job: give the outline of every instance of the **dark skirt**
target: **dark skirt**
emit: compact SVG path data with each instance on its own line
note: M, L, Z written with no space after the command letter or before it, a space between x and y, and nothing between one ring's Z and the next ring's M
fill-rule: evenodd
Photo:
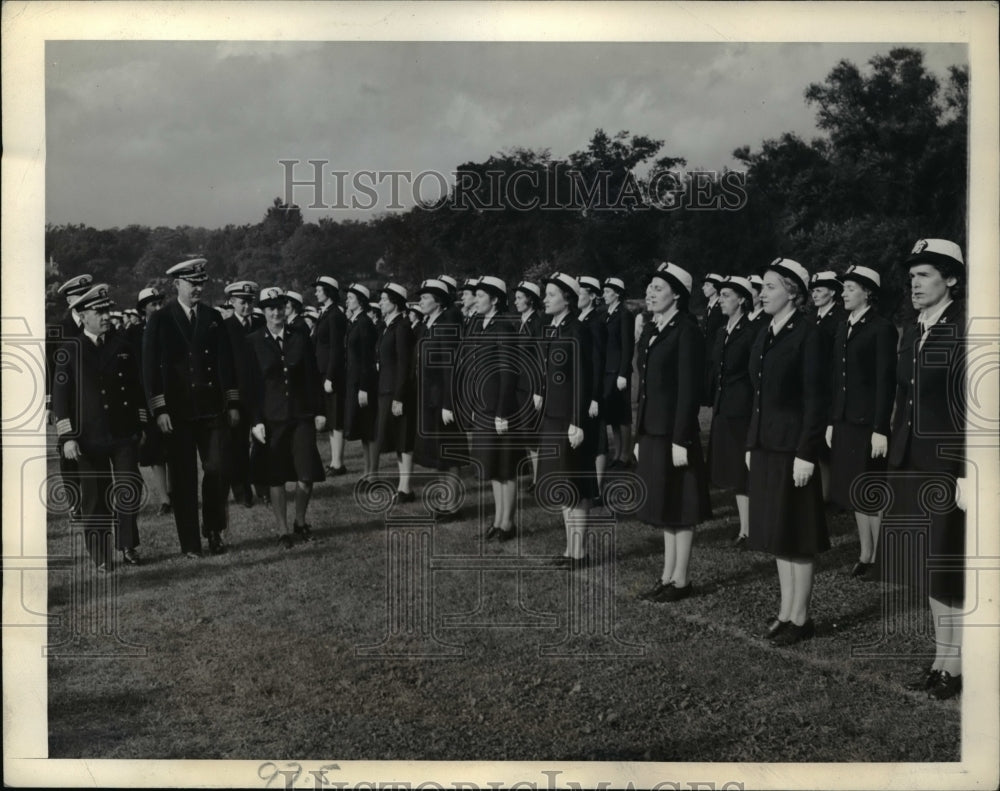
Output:
M481 480L511 481L517 476L519 463L527 456L527 449L520 439L513 437L509 434L499 435L495 432L476 430L471 434L471 456L479 471L478 474Z
M865 493L868 486L877 486L883 478L876 474L886 472L888 460L884 457L877 459L871 458L871 426L838 422L833 424L832 445L830 456L830 473L829 496L831 501L842 508L866 514L877 514L880 509L873 507L879 498L876 492L871 496ZM852 491L857 481L858 491ZM864 474L864 480L858 480Z
M165 439L156 422L153 420L145 425L145 442L139 446L138 455L138 465L148 467L167 464L167 451Z
M327 422L325 431L342 431L344 428L344 398L342 394L334 393L326 393L324 390L324 409Z
M807 484L802 487L795 487L792 475L794 452L779 452L757 449L751 452L751 464L748 477L749 511L748 548L784 557L808 558L830 548L822 497L822 485L817 464Z
M711 517L707 471L699 442L688 449L688 464L684 467L674 467L672 455L672 444L667 437L644 435L638 439L639 451L636 470L645 487L643 504L637 515L638 519L651 526L666 528L690 528Z
M371 441L375 435L375 421L376 413L375 400L377 396L373 393L368 393L369 401L367 406L361 407L358 402L358 387L349 387L343 401L343 427L345 439L353 441Z
M516 437L518 444L532 448L537 447L541 428L542 418L541 411L534 409L533 394L518 389L515 394L516 406L514 413L509 421L510 434Z
M885 514L878 543L876 564L884 581L904 585L916 589L920 598L929 596L942 600L963 600L965 591L965 513L954 505L955 479L950 473L890 470L887 476L891 498Z
M260 446L252 467L255 483L273 486L281 486L291 481L317 482L325 480L325 473L317 447L315 427L312 418L292 421L265 422L266 443Z
M419 466L442 471L460 466L466 454L466 441L464 436L459 430L455 420L449 426L443 423L440 407L422 406L417 427L414 448L414 463Z
M535 492L536 498L543 508L551 509L557 506L574 507L597 496L597 488L594 448L597 441L588 438L585 430L584 442L574 450L570 445L568 435L569 423L565 420L543 417L539 445L538 481Z
M415 405L414 399L406 399L403 403L403 416L395 417L392 413L392 403L393 399L391 395L378 395L378 409L376 421L376 439L379 454L390 452L401 453L412 453L415 445L416 424Z
M626 386L623 392L617 389L617 373L605 373L603 384L603 418L608 425L615 427L623 425L631 425L631 377L626 377Z
M712 419L708 455L711 482L717 487L732 490L737 494L746 495L748 490L748 473L745 463L746 442L750 417L729 417L716 415Z

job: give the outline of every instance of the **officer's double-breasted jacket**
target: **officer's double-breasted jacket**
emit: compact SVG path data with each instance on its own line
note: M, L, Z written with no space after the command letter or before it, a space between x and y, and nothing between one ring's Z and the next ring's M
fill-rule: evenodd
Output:
M851 329L849 322L843 321L838 326L833 345L833 376L831 422L842 421L854 424L871 426L874 432L888 436L894 396L898 334L893 324L869 307Z
M316 414L322 414L322 387L316 367L312 342L307 334L285 328L281 346L265 326L253 332L247 338L250 356L250 378L249 413L252 424L293 421L313 418Z
M696 319L688 312L677 312L659 331L654 320L647 321L637 345L637 365L639 376L639 394L637 418L637 435L665 436L671 443L691 448L699 442L698 416L704 379L705 355L705 341Z
M416 352L413 357L415 365L414 375L418 383L421 408L452 409L453 403L451 393L462 329L460 321L453 313L442 311L430 326L425 321L418 323L415 334Z
M149 407L154 416L166 413L174 420L189 420L218 416L227 408L238 409L240 397L233 351L229 335L218 312L200 303L195 305L196 321L191 323L179 302L174 300L152 315L143 337L143 379Z
M965 434L967 403L965 375L967 351L966 346L966 319L963 305L953 301L929 331L921 346L919 325L913 324L905 330L900 345L897 364L895 402L889 446L889 464L895 468L951 473L958 477L965 476Z
M53 377L52 407L56 420L57 431L61 444L70 439L77 440L86 454L87 448L105 447L114 441L138 437L148 419L135 350L121 335L106 333L102 345L98 346L82 332L72 352L61 356Z
M816 462L823 444L829 409L829 359L821 354L822 340L813 318L797 310L787 321L773 340L769 340L770 321L762 325L751 349L749 365L754 392L753 407L748 431L747 448L784 452L794 452L795 456L809 462Z
M731 331L727 333L725 325L718 331L710 357L708 386L714 415L734 418L747 417L751 414L754 390L750 378L749 363L751 348L758 333L762 331L763 323L750 319L744 313Z

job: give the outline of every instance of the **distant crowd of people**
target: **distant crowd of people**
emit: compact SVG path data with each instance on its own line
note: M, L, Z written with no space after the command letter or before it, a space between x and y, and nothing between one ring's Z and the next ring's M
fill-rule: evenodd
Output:
M961 691L960 651L965 555L964 259L957 244L925 238L901 259L920 320L901 332L877 310L882 274L866 265L812 274L794 259L777 258L750 277L709 274L700 282L708 308L697 318L688 308L696 281L687 269L666 261L650 271L644 286L645 310L634 316L625 305L629 287L623 280L553 273L542 282L509 283L488 274L459 281L448 274L425 280L412 290L391 281L374 290L323 273L312 283L314 307L299 292L243 280L225 286L226 302L213 308L202 302L207 260L190 259L169 268L176 299L147 287L117 321L109 288L83 273L60 286L69 308L49 346L49 389L64 483L80 492L75 519L85 523L92 559L102 572L114 568L111 537L125 564L141 563L135 510L117 506L110 492L121 481L142 482L138 466L150 467L186 557L225 552L229 494L245 506L269 503L281 547L312 539L307 512L314 484L344 473L345 442L361 442L364 475L377 473L382 453L395 453L398 477L393 503L413 501L413 465L446 473L471 464L491 486L495 514L484 538L505 543L516 535L517 488L562 507L566 549L556 562L572 570L586 565L587 516L602 500L608 470L630 470L645 491L637 518L663 533L663 572L640 597L664 605L692 595L689 566L696 526L710 517L709 485L733 492L740 520L733 544L775 556L781 599L764 638L786 647L814 636L811 606L815 558L829 548L826 501L855 513L860 551L851 575L912 585L928 596L935 619L939 655L909 685L942 700ZM463 519L455 476L442 473L437 520ZM889 540L879 534L885 509L908 518L907 535ZM926 489L944 485L948 503L924 515ZM702 444L698 413L706 406L712 415L707 447ZM331 462L324 468L317 444L324 434ZM286 484L293 483L293 518L288 524Z

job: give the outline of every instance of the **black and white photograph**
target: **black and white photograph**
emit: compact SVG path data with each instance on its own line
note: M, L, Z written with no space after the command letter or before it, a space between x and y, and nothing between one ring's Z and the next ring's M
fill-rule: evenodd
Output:
M3 247L4 781L15 787L486 788L987 788L1000 782L998 451L1000 347L997 3L10 3L3 5Z

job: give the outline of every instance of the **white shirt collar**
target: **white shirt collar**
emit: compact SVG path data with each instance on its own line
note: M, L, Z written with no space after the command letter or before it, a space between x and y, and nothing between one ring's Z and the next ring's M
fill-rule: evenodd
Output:
M431 327L443 312L439 307L433 314L426 316L424 322L427 327Z
M731 333L732 331L739 322L743 315L741 312L729 318L726 326L726 330L727 334Z
M535 312L533 308L529 308L528 310L521 314L521 323L523 324L527 322Z
M945 311L952 302L952 298L946 298L943 302L933 308L922 310L917 320L926 328L932 326L938 322Z
M774 335L777 336L791 318L795 316L797 311L793 309L787 313L782 319L772 318L769 326L770 326Z
M279 333L272 333L270 329L268 329L268 333L275 339L280 339L283 341L285 333L285 327L281 327L283 328L277 332Z
M568 315L569 311L568 312L568 308L552 318L551 325L553 327L558 327Z
M88 330L84 329L84 334L96 345L100 336L95 335Z
M851 326L855 325L867 312L871 306L866 304L857 313L853 312L848 316L848 321Z
M817 314L819 318L824 318L833 308L835 303L832 299L827 305L822 308L817 309Z
M182 301L178 298L177 302L181 307L183 311L186 315L190 315L191 311L195 308L193 305L187 305Z
M582 320L588 316L593 310L593 305L589 305L586 309L580 311L578 318Z
M708 309L712 309L718 301L719 298L718 293L709 298L708 305Z
M658 330L662 330L678 312L676 305L673 305L666 313L653 317L653 322Z
M398 311L388 319L383 318L384 323L386 327L391 326L402 314Z
M763 311L762 305L759 305L751 311L748 315L748 319L755 320Z

